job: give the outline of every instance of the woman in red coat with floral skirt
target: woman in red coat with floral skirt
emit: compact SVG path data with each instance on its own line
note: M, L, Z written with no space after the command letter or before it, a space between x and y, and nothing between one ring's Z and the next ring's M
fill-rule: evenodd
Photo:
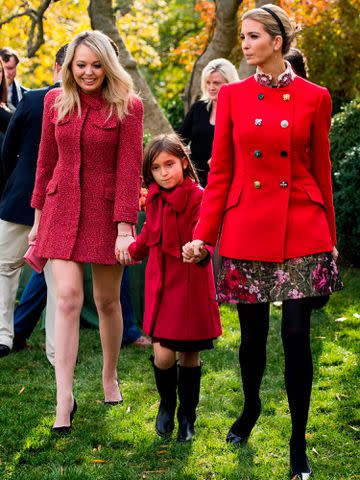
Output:
M105 404L121 403L116 369L122 335L122 319L119 294L123 268L117 260L123 260L128 244L132 242L132 225L136 224L142 160L142 122L143 110L141 100L134 95L131 78L119 63L114 44L107 36L97 31L79 33L69 44L62 72L62 89L54 89L45 97L43 125L32 205L35 210L35 222L28 239L36 241L36 253L40 256L50 259L56 286L57 304L55 322L55 368L57 387L57 410L53 430L57 432L69 432L77 404L72 394L73 376L78 347L80 313L83 301L83 263L92 263L94 297L100 319L100 333L103 352L103 368L102 375Z
M331 99L327 90L296 76L284 58L289 49L294 33L294 26L281 8L271 4L245 12L243 18L241 38L244 55L249 65L258 66L255 75L237 84L225 85L220 89L210 173L193 242L184 246L184 259L190 262L196 258L205 244L215 245L221 225L220 250L223 260L217 286L217 301L237 304L241 328L241 344L239 353L244 395L243 412L230 428L226 441L236 444L246 442L260 414L261 404L259 393L266 362L266 345L269 323L269 302L282 301L282 337L285 356L285 382L292 422L290 449L291 478L306 479L312 472L306 455L305 433L312 383L312 362L310 344L310 316L314 304L327 299L330 293L342 287L335 262L337 256L334 212L332 196L328 135L331 117Z

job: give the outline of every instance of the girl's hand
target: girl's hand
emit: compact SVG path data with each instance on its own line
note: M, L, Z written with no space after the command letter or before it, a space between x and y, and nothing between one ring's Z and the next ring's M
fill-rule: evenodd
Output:
M205 243L201 240L194 240L191 242L189 242L183 246L183 261L186 263L197 263L203 259L207 254L208 253L204 248Z
M339 254L339 253L336 247L334 245L332 252L331 252L333 260L336 262L338 258Z
M133 236L132 235L122 236L117 236L117 237L115 245L115 256L118 262L122 265L130 265L132 262L132 260L128 250L129 245L135 241Z

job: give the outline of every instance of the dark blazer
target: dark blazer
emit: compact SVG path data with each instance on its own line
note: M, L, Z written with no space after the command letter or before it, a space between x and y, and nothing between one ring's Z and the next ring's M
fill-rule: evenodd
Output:
M29 204L34 185L37 159L41 135L44 100L45 95L53 86L41 89L29 91L24 95L10 121L4 140L2 150L2 160L6 183L0 202L0 218L5 221L32 226L34 218L34 211Z
M0 107L0 199L5 185L5 176L1 160L1 151L5 133L8 125L11 118L11 113Z
M25 93L29 91L29 89L23 86L16 81L18 80L14 80L14 84L12 89L10 101L12 105L16 108L23 97ZM17 91L17 87L21 88L20 89L21 97L19 100L19 96Z

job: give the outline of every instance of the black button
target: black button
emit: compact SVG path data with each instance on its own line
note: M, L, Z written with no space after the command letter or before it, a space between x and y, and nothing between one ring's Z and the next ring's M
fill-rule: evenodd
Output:
M286 151L281 151L280 155L282 155L280 156L284 158L288 157L288 152Z
M254 153L255 158L259 158L262 157L262 152L259 150L255 150Z
M265 96L264 94L260 93L259 95L258 93L258 98L259 100L263 100Z

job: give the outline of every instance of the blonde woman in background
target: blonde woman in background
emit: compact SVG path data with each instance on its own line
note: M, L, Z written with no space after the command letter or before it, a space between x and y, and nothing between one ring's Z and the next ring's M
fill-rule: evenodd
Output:
M193 104L190 109L178 131L179 134L185 142L190 144L191 154L191 158L196 168L199 178L201 186L205 187L207 183L207 177L209 170L209 163L214 135L215 122L217 105L217 96L220 89L223 84L237 82L239 78L236 68L231 62L223 58L219 58L211 61L204 67L201 77L201 87L202 95L201 99Z
M120 64L114 46L109 38L99 31L87 31L77 35L68 46L62 72L63 89L52 89L45 98L43 127L32 204L35 209L35 222L29 237L30 242L36 240L36 252L39 256L50 259L56 288L57 305L55 323L55 367L57 391L56 419L52 431L59 433L69 433L77 407L73 392L73 377L78 348L80 313L83 301L83 263L92 263L93 291L100 322L100 334L103 353L102 377L105 404L115 404L122 401L117 378L117 364L122 336L122 318L119 295L123 268L117 261L126 261L127 246L133 242L132 227L137 218L142 158L142 125L143 109L141 100L134 94L132 80Z

